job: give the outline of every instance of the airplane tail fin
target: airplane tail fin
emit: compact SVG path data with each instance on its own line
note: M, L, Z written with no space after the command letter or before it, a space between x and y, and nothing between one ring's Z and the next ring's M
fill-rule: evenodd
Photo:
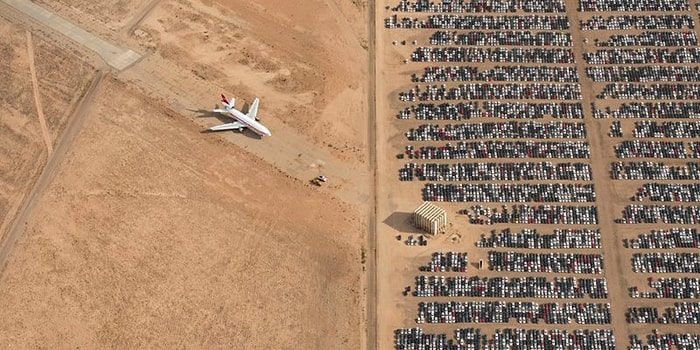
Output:
M229 103L229 101L224 94L221 94L221 102L227 107L234 108L235 103L235 99L233 97Z

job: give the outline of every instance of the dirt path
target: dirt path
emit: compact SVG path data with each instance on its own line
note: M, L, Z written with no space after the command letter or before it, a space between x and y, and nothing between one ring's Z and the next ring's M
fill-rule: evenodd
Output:
M101 56L105 62L114 68L119 71L126 69L141 58L139 54L127 48L123 48L112 44L95 35L90 33L70 22L58 15L38 5L31 2L16 0L0 0L35 21L42 24L84 46Z
M571 25L571 33L574 44L572 48L576 57L576 67L580 76L582 104L584 111L586 127L588 134L587 140L589 144L591 156L590 160L594 186L599 198L596 202L598 210L598 219L601 236L602 250L605 266L605 276L610 287L608 300L611 306L612 319L610 325L618 341L629 339L629 329L624 317L625 311L624 267L621 240L614 223L615 213L612 200L607 199L615 193L608 169L610 162L608 158L612 152L608 145L607 126L604 119L594 119L591 104L594 100L595 91L592 80L585 75L586 62L584 58L585 47L584 34L578 25ZM578 15L577 5L573 0L566 3L568 17L573 24Z
M151 0L148 4L143 7L138 14L131 19L124 27L119 34L123 37L128 37L142 22L154 9L160 2L160 0Z
M366 310L365 320L366 324L365 343L368 350L378 348L377 325L377 271L376 267L377 253L377 153L377 137L376 78L376 0L368 0L368 15L369 19L368 38L369 67L368 72L368 123L367 127L368 143L368 162L370 167L369 174L370 186L369 191L371 199L368 206L369 215L368 220L367 240L368 250L366 268L366 292L365 296Z
M41 128L42 134L47 150L47 158L50 157L53 151L53 146L50 134L48 129L41 102L41 97L39 92L39 88L34 57L34 52L32 36L31 32L28 29L26 32L28 56L32 82L34 99Z
M69 118L64 132L59 142L56 146L55 152L51 152L47 160L46 165L17 213L13 222L4 240L0 246L0 276L4 270L7 260L16 242L26 230L26 225L35 207L38 200L45 191L53 178L72 141L82 126L87 110L104 75L104 70L99 70L93 79L91 84L85 92L72 115Z

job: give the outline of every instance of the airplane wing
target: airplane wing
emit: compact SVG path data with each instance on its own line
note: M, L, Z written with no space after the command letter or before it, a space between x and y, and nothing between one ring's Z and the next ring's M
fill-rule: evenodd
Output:
M256 97L249 109L247 116L255 120L257 120L257 112L259 103L259 99L257 98Z
M246 127L247 126L237 121L234 122L210 127L209 130L214 131L235 130L241 129Z

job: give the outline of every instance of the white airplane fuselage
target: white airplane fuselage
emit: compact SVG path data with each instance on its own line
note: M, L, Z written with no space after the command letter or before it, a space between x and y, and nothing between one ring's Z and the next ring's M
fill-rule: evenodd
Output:
M239 111L234 108L228 106L224 106L224 109L230 113L237 121L243 124L257 134L261 136L271 136L271 131L263 125L254 119L243 113Z

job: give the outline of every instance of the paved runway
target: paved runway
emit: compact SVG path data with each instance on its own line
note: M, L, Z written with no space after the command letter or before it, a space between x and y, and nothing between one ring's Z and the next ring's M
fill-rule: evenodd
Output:
M127 48L123 48L112 44L82 29L59 16L29 1L23 0L0 0L1 1L41 23L68 37L100 55L108 65L120 71L130 66L141 58L139 54Z

